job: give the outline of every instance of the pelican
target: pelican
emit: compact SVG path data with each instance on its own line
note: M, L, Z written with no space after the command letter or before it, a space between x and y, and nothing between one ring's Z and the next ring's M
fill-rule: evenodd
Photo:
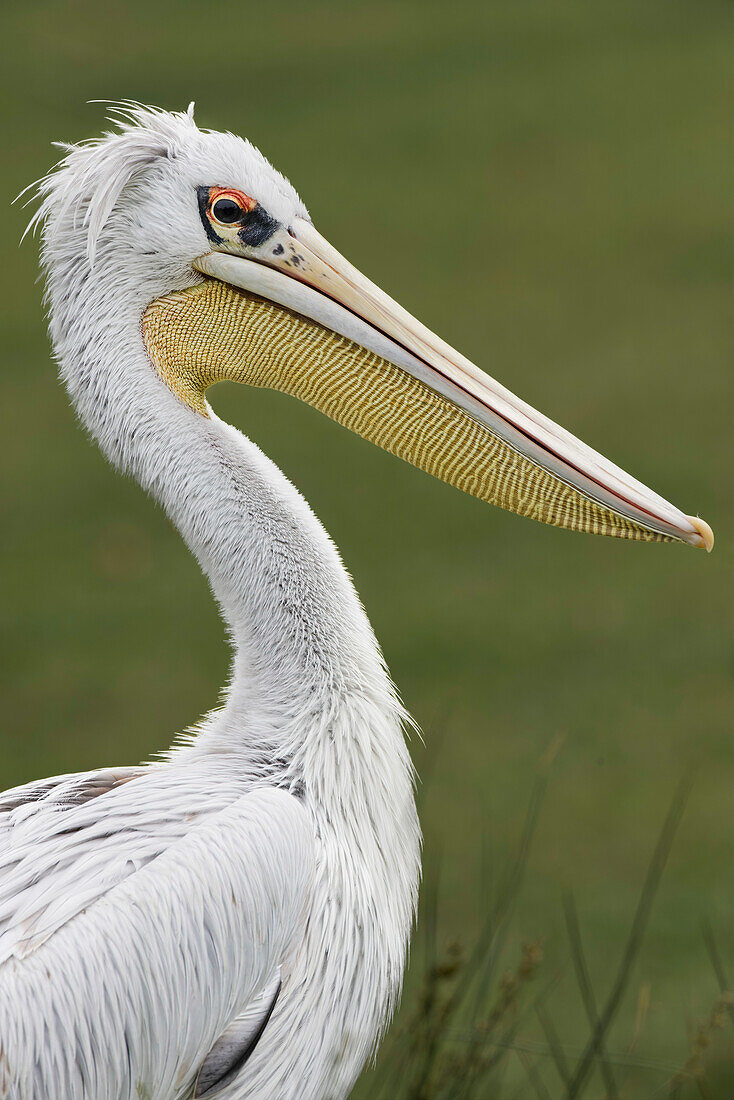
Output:
M686 515L529 406L433 334L358 271L318 233L294 187L245 139L198 128L192 114L126 104L112 112L114 129L97 139L63 147L63 160L35 186L50 335L63 380L82 423L115 466L133 476L163 507L206 574L231 640L233 659L224 701L157 762L56 776L0 794L0 1097L11 1100L180 1100L191 1098L337 1100L346 1096L381 1039L398 999L418 892L421 841L404 732L407 719L360 601L334 545L297 490L249 439L214 415L205 391L221 379L295 395L374 443L479 499L558 527L642 541L676 541L711 549L713 535L704 520Z

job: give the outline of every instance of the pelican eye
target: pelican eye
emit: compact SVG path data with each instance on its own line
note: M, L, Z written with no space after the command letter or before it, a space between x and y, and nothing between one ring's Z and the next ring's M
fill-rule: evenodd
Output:
M211 207L212 216L221 224L233 224L240 220L245 212L241 206L233 199L229 197L223 197L216 200Z

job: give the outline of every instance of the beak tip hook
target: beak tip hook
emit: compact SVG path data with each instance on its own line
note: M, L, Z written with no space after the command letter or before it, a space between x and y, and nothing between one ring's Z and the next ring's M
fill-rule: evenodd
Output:
M704 520L699 517L687 517L689 521L694 528L701 540L698 545L709 553L711 552L714 546L715 538L713 531L709 524Z

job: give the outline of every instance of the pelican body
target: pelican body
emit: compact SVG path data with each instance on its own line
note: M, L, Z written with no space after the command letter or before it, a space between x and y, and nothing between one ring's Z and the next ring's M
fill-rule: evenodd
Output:
M208 577L232 643L233 662L224 701L156 763L53 777L0 794L0 1099L12 1100L190 1100L195 1097L325 1100L345 1098L383 1033L399 996L420 875L420 834L404 730L407 720L360 602L332 542L297 490L251 441L215 416L205 391L221 378L293 393L366 438L476 497L557 526L646 541L678 541L711 548L710 528L669 504L523 402L435 336L356 270L318 234L294 188L246 140L196 128L192 110L178 114L130 105L117 111L116 132L66 149L62 161L37 187L50 334L62 377L82 423L114 464L131 475L163 506Z

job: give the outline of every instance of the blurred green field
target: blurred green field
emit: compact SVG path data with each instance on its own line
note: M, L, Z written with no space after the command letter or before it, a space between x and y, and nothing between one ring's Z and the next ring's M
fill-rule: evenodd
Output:
M406 702L425 732L425 748L415 741L428 865L441 864L441 936L471 943L481 925L488 869L506 859L519 833L538 761L560 735L512 936L544 940L544 973L564 975L551 1000L556 1026L565 1044L582 1043L587 1024L569 965L560 891L573 887L595 988L602 1000L622 950L652 849L677 782L695 768L694 786L610 1047L624 1048L632 1031L638 987L649 982L650 1004L639 1049L678 1066L689 1056L688 1024L707 1015L718 991L700 928L709 919L726 965L734 972L734 724L731 290L734 256L732 198L733 8L723 0L573 0L225 3L30 1L0 11L5 205L2 265L2 613L0 787L42 775L148 758L216 701L229 658L209 591L174 530L136 486L114 474L78 428L49 360L32 244L16 247L28 216L9 200L53 162L52 139L75 140L101 130L103 109L87 100L131 98L179 109L195 98L199 124L246 133L299 188L321 232L403 304L504 383L677 504L710 520L719 540L711 557L677 546L639 545L566 534L484 507L373 448L312 411L278 395L222 386L212 395L217 412L251 435L301 488L343 552Z

